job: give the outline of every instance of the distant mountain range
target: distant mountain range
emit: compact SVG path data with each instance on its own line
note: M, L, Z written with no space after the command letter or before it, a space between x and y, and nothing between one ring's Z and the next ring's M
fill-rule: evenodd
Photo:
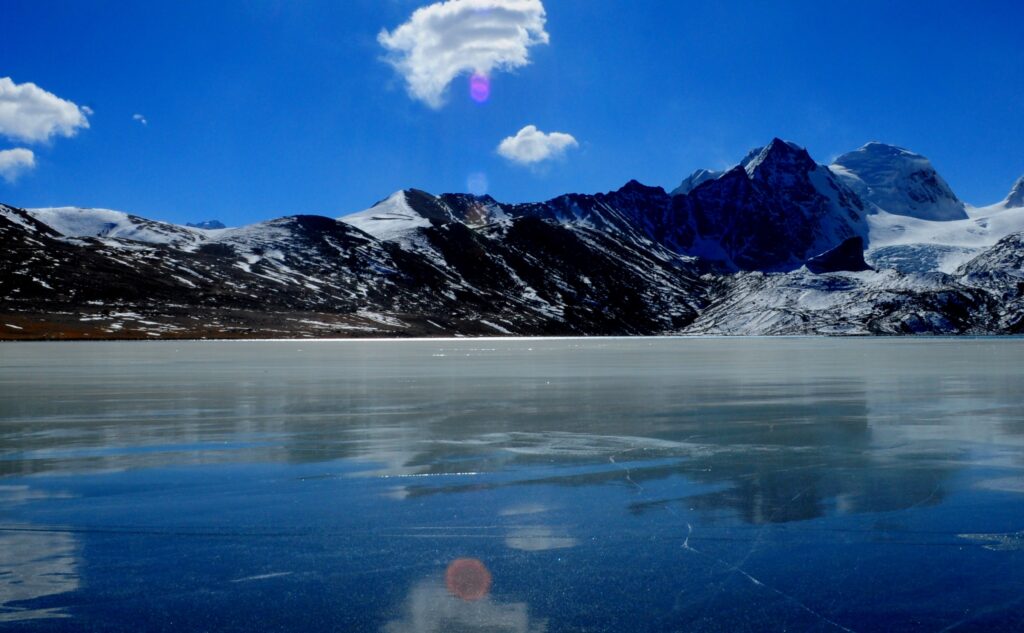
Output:
M1000 203L978 208L964 205L923 155L873 142L837 158L831 165L818 164L800 146L776 138L726 171L697 170L671 192L631 181L617 191L601 194L567 194L542 203L503 204L488 196L398 191L367 210L337 218L301 214L233 229L212 220L182 227L110 210L73 208L22 209L0 204L0 338L162 338L507 335L792 334L1024 334L1024 177Z

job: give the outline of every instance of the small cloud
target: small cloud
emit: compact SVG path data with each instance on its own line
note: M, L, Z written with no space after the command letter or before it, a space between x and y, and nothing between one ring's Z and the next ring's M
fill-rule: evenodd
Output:
M148 126L148 122L144 115L136 113L137 114L133 114L132 119L140 123L144 126Z
M14 140L29 142L44 142L55 136L73 137L81 129L90 127L87 117L91 110L81 108L72 102L62 99L32 83L15 84L10 77L0 77L0 134Z
M80 106L81 111L87 116L92 116L94 113L93 109L88 106Z
M546 14L541 0L446 0L417 9L407 21L392 31L382 30L377 39L388 52L387 59L405 79L411 96L436 109L443 105L445 90L458 75L469 73L488 78L493 71L506 71L528 65L528 47L549 42L549 36L545 29Z
M0 176L6 181L10 183L14 182L24 173L34 168L36 164L34 154L31 150L23 148L16 148L14 149L4 150L0 151Z
M526 125L514 136L505 138L499 145L497 150L500 155L507 159L520 164L529 165L563 156L567 150L578 146L577 140L570 134L559 132L545 133L540 131L533 125Z

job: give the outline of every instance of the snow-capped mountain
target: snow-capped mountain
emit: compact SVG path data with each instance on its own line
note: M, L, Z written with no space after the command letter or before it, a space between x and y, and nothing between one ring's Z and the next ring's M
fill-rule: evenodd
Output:
M873 141L854 151L841 155L828 168L845 185L863 200L867 230L865 235L866 259L874 267L911 273L935 271L949 273L1010 233L1024 230L1024 213L1007 212L1016 196L1013 191L1003 202L985 207L972 207L961 202L943 178L937 172L926 157L899 147Z
M863 199L892 214L927 220L945 221L967 219L966 208L925 157L902 148L877 142L871 142L854 151L840 155L829 168Z
M404 190L396 192L363 212L347 215L343 221L381 240L396 240L415 232L416 229L431 226L431 220L451 221L455 218L433 200L432 196L416 190ZM410 199L418 203L425 202L425 204L417 204L417 208L413 208Z
M671 193L632 180L618 190L597 194L567 194L542 203L504 204L488 196L399 191L366 210L335 219L301 214L231 229L180 226L104 209L57 208L24 210L0 204L0 338L52 338L514 334L724 334L1007 333L1024 331L1024 212L1021 180L1003 202L985 207L963 206L924 157L898 148L872 143L824 167L794 143L775 139L724 172L698 171Z

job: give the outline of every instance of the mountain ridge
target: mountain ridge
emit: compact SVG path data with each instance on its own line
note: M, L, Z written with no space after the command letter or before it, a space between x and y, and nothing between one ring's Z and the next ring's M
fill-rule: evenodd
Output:
M862 156L822 166L797 144L776 138L724 172L698 172L672 193L631 180L613 192L562 195L543 202L509 204L474 194L431 194L414 188L396 192L367 210L339 217L294 215L234 228L185 227L104 209L54 208L27 210L0 204L0 338L171 338L178 337L675 334L818 334L1011 333L1020 331L1024 272L1015 251L1024 232L1024 209L1011 206L1021 181L1002 204L976 209L962 205L924 156L893 146L866 145L867 169ZM966 217L945 217L957 203ZM893 199L898 208L889 211L879 205Z

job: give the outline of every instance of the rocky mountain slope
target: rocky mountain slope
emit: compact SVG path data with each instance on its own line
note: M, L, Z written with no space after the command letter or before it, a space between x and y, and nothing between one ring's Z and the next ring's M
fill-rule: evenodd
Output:
M0 204L0 338L116 338L354 336L693 334L948 334L1021 333L1024 329L1024 212L1021 180L1002 203L976 209L960 202L924 156L874 142L822 166L794 143L775 139L726 171L699 170L671 193L633 181L604 195L569 194L541 203L503 204L488 196L399 191L365 211L336 218L300 214L238 228L221 228L219 223L178 226L110 210L73 208L23 209Z

